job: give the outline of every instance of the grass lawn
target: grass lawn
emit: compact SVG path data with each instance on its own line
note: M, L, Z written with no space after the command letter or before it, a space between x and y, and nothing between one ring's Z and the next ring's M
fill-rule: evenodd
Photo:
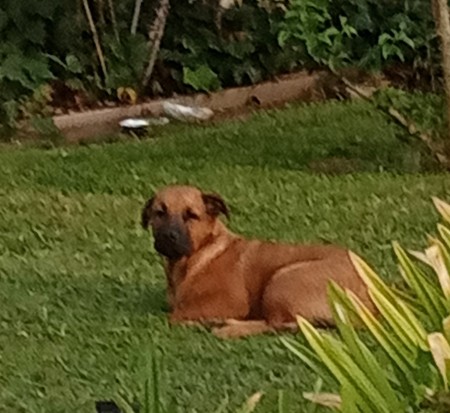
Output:
M429 198L434 194L450 201L450 181L447 175L433 171L435 166L419 146L405 138L403 131L363 103L341 104L330 103L311 107L297 106L286 110L258 114L246 123L232 122L215 127L170 127L160 133L160 139L48 150L3 148L0 154L0 390L0 412L93 413L93 400L106 398L119 389L130 395L140 390L152 340L164 353L167 398L175 402L180 412L213 412L227 394L233 408L258 389L267 392L257 412L275 412L277 390L286 389L296 413L303 410L302 392L311 390L317 377L282 347L276 337L257 337L234 342L222 342L203 331L184 328L168 328L166 320L163 270L152 246L150 235L139 228L140 207L155 188L170 183L189 183L220 192L228 200L232 211L231 228L248 236L289 241L329 241L345 244L357 251L387 277L397 277L389 241L396 239L409 247L423 246L426 233L434 231L437 218ZM349 172L353 174L323 175L314 171Z

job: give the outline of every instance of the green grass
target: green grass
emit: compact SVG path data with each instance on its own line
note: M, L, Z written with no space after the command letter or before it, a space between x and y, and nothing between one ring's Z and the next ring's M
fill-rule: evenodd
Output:
M427 231L434 231L437 216L429 200L432 194L450 200L450 181L447 174L415 174L435 167L420 147L404 138L403 131L365 104L327 104L259 114L246 123L232 122L216 127L172 127L160 133L160 139L48 150L4 148L0 155L0 386L0 412L93 412L93 400L110 397L118 389L130 395L139 391L152 341L164 352L167 397L178 406L180 412L213 412L228 393L231 408L259 389L268 393L257 412L275 412L277 390L285 389L299 412L305 405L300 394L312 388L316 378L273 337L257 337L235 342L221 342L204 331L185 328L169 328L166 321L163 271L158 258L152 249L150 236L139 228L140 207L155 188L170 183L189 183L220 192L230 202L232 213L231 228L248 236L289 241L329 241L345 244L362 254L387 277L396 276L390 241L396 238L408 247L422 245ZM336 171L336 159L357 174L330 176L311 173L311 168Z

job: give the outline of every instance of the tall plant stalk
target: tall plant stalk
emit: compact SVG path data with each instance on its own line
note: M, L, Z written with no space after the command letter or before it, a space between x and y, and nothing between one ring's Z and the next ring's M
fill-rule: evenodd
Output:
M161 41L163 36L170 7L170 0L160 0L159 5L156 11L156 15L153 23L150 28L149 33L149 38L150 54L149 59L144 75L142 82L143 87L147 86L151 77L153 70L160 48Z
M134 10L132 22L130 31L132 35L136 34L137 30L138 23L140 14L141 7L143 0L136 0Z
M107 73L106 64L98 34L92 14L89 5L88 0L83 0L83 4L93 39L96 50L97 56L99 60L102 72L105 80L107 77Z

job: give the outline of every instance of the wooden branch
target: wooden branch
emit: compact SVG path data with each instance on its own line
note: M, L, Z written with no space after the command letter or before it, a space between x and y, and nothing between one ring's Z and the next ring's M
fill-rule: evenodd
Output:
M135 0L135 4L132 22L130 32L133 35L135 35L137 31L137 29L140 13L141 7L143 0Z
M143 77L142 84L143 87L147 86L151 77L153 70L159 51L161 42L164 32L167 18L169 13L170 5L170 0L160 0L159 6L156 12L156 16L152 25L149 31L149 36L150 52L149 61Z
M96 50L97 56L99 60L101 68L103 73L104 79L107 79L107 72L105 60L96 28L92 15L89 5L88 0L83 0L83 4L92 35Z

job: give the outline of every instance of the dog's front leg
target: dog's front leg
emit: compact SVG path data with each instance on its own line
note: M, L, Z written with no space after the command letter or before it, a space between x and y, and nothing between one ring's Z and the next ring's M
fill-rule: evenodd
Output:
M226 324L226 320L217 318L206 319L198 318L191 318L184 314L179 314L181 313L175 311L170 315L169 320L170 325L182 325L196 327L205 327L209 328L218 327L224 326Z
M269 325L265 320L242 320L228 319L224 326L213 328L212 331L214 335L222 339L233 339L268 333L275 333L279 331L289 331L293 333L298 332L298 325L295 323L286 323L276 326Z

